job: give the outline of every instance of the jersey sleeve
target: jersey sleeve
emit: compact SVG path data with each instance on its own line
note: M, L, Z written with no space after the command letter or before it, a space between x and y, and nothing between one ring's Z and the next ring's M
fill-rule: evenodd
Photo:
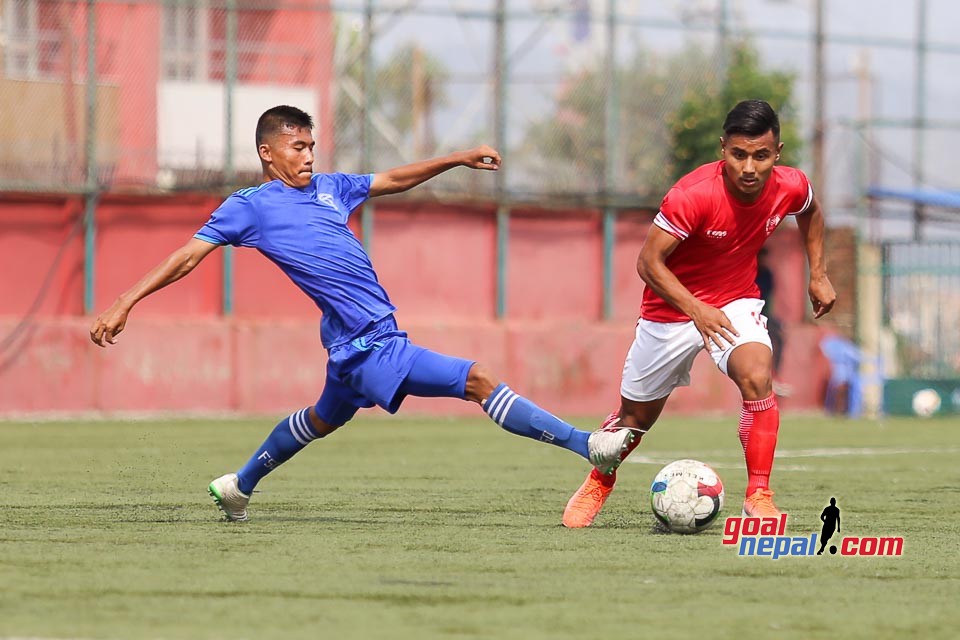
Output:
M213 244L249 247L255 247L259 239L259 227L255 211L251 201L235 193L225 200L211 215L209 219L193 237Z
M785 215L799 215L805 213L813 202L813 190L808 178L803 172L797 169L792 169L789 174L789 179L787 182L790 190L788 204L788 213Z
M662 201L660 210L654 220L654 224L681 241L685 240L697 227L697 212L685 193L675 186L667 194Z
M345 206L348 211L352 211L369 197L370 188L372 183L373 174L352 174L336 173L331 175L338 191L339 197L341 201Z

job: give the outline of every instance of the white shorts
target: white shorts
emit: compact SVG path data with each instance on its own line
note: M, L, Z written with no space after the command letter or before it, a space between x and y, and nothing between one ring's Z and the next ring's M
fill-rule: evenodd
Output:
M637 325L635 339L629 350L624 364L620 394L631 401L646 402L666 397L677 387L690 385L690 373L695 357L704 347L703 340L693 321L667 323L650 321L641 319ZM760 313L765 303L760 299L738 299L721 308L740 335L732 346L721 340L725 348L721 349L711 342L710 355L720 370L727 375L727 362L732 351L739 345L752 342L762 343L772 349L771 342L766 328L767 318Z

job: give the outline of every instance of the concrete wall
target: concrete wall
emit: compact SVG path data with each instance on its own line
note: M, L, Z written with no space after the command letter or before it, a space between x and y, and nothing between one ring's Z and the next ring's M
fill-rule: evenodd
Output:
M117 346L101 351L88 341L89 318L83 316L83 235L77 231L83 204L77 198L0 195L0 414L96 411L248 412L278 414L314 401L322 388L326 358L318 339L319 311L269 262L253 250L235 250L235 314L222 317L222 252L213 253L192 275L137 305ZM372 259L396 306L400 323L419 344L454 355L478 359L520 391L559 414L600 416L617 404L622 360L631 340L642 288L634 262L653 215L645 212L623 213L616 227L614 319L602 321L602 228L598 212L518 210L511 222L508 261L507 318L495 318L496 290L495 214L492 208L442 205L396 199L378 200ZM200 227L219 200L208 196L144 197L109 195L102 197L97 214L95 285L96 308L100 310ZM805 286L804 259L795 228L785 227L769 240L778 284L777 310L787 326L783 379L795 387L794 396L781 402L787 410L818 408L827 371L817 346L819 329L804 322ZM692 387L675 392L671 412L738 411L738 391L703 355L694 368ZM460 401L410 399L403 411L425 413L470 413L477 409Z

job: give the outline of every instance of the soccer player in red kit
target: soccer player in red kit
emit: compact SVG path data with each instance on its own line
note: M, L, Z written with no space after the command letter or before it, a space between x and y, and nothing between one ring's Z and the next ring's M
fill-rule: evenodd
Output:
M606 419L600 429L628 427L637 433L631 451L659 417L673 388L688 385L693 361L701 349L706 349L720 370L736 384L743 398L738 432L744 451L748 480L742 515L766 517L780 515L768 484L777 440L779 413L772 387L772 350L756 282L757 256L763 244L786 216L795 216L804 243L810 274L808 291L816 319L830 311L837 297L826 273L823 252L824 222L821 208L803 171L776 165L782 147L778 116L765 100L749 100L738 103L726 116L721 141L722 160L704 165L680 179L665 197L639 255L637 269L646 285L634 340L626 358L621 380L621 407ZM591 525L615 485L616 471L606 474L594 470L571 498L563 514L563 524L574 529Z

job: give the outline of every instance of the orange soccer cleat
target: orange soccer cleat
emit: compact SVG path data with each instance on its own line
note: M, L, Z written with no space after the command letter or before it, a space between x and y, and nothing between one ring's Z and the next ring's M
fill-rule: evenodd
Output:
M778 517L782 514L773 501L773 490L760 488L744 500L742 512L742 516L747 517Z
M590 526L602 508L607 498L613 490L616 480L616 472L604 474L594 467L579 489L575 492L566 505L562 519L562 524L568 528L581 528Z
M602 508L607 498L613 490L616 480L616 469L607 474L602 473L598 468L593 468L581 486L573 495L568 502L563 513L562 522L565 527L572 528L581 528L590 526ZM618 411L614 411L606 417L600 426L599 430L615 428L620 419ZM626 452L621 455L621 460L634 447L637 440L629 444Z

